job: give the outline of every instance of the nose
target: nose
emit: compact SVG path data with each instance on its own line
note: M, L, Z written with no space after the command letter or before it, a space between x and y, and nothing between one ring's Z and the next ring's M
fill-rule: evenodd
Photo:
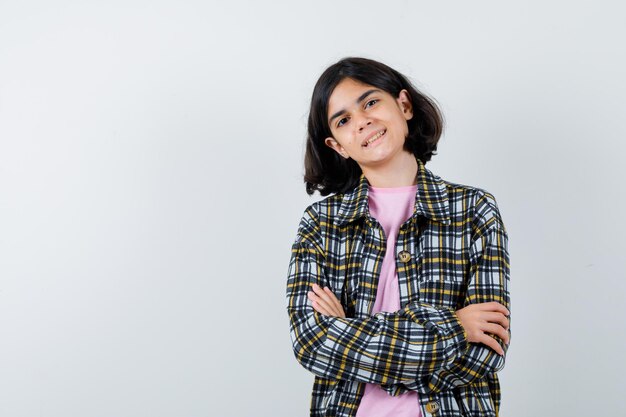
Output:
M357 125L360 133L363 129L363 128L371 124L372 123L368 116L366 115L360 115L360 116L357 120Z

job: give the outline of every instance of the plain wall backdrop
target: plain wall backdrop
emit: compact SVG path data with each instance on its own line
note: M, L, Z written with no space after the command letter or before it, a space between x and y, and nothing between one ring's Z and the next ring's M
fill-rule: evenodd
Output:
M448 124L436 155L426 167L446 180L484 188L495 195L510 238L512 337L505 368L499 373L503 392L501 417L615 415L623 409L626 368L624 202L626 31L622 2L538 1L315 1L5 1L0 1L0 415L4 417L192 417L307 416L313 376L296 362L290 346L285 295L288 260L299 220L306 206L321 197L307 197L302 180L306 118L313 85L323 70L342 57L354 55L377 59L403 72L440 104Z

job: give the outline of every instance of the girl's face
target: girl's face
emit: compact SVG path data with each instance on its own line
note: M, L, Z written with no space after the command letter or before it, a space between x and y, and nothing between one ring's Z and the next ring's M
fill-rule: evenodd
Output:
M403 89L397 98L378 88L346 77L339 83L330 96L328 108L328 121L332 136L325 139L325 144L333 149L345 158L353 158L363 170L381 167L396 160L401 160L405 140L408 134L408 128L407 121L413 117L412 108L408 92Z

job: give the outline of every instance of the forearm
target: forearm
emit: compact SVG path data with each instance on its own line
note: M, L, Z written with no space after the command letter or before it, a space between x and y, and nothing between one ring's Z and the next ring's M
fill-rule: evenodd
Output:
M475 382L501 370L504 366L506 353L509 345L496 335L491 335L503 349L505 355L501 355L483 344L470 342L467 345L467 349L453 360L447 362L441 367L429 374L410 382L404 382L400 384L385 384L381 387L389 392L395 392L400 393L410 390L416 391L437 392L445 391L456 387L469 385Z
M492 349L481 344L471 343L466 354L459 357L455 360L434 372L428 379L428 387L430 391L438 392L450 389L458 386L462 386L474 383L478 380L485 378L487 374L499 372L505 366L505 357L508 346L499 337L494 336L505 352L505 356L497 353Z
M290 315L292 325L291 334L294 352L297 359L304 367L318 376L334 379L346 379L379 384L409 383L421 379L448 364L464 352L467 347L466 336L460 322L446 311L425 305L411 304L404 309L394 313L378 313L374 316L363 319L328 317L312 312L305 314L292 311Z

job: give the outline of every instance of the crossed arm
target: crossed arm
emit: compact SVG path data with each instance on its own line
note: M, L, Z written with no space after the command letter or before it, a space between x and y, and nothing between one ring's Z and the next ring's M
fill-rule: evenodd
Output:
M468 385L492 372L497 372L504 367L506 351L510 342L510 299L508 289L510 271L508 249L508 237L500 216L495 200L491 194L485 193L477 200L476 211L477 218L476 229L477 238L470 248L470 257L472 265L467 283L467 290L463 308L450 312L456 316L463 327L469 346L452 361L436 369L423 380L403 384L410 389L415 389L424 382L430 391L442 391L458 386ZM345 317L342 305L329 288L324 288L314 285L307 294L315 311L327 316Z
M299 241L293 244L287 287L287 308L290 319L290 335L295 356L300 364L314 374L327 379L341 379L380 384L412 384L450 363L468 347L465 332L458 319L452 312L416 302L410 303L402 310L392 313L386 312L363 318L350 318L320 314L311 307L307 294L312 282L322 286L326 280L323 265L323 253L316 244L306 241Z
M431 391L446 390L457 386L466 385L502 369L510 337L509 297L508 292L509 270L507 246L507 236L492 195L484 194L476 205L476 238L470 249L471 268L463 308L457 310L413 301L397 312L387 312L363 319L346 318L342 306L330 289L321 288L327 281L324 275L324 253L317 239L319 227L313 215L304 216L298 239L292 248L287 294L293 348L297 359L306 368L315 374L326 378L356 380L384 385L401 384L408 389L424 388Z
M493 349L500 355L504 355L504 350L490 334L498 335L508 346L509 342L509 336L508 332L509 324L507 317L509 313L505 306L495 301L476 304L471 304L461 309L455 311L466 333L468 342L481 343ZM327 316L345 318L345 313L340 302L329 287L322 288L316 284L312 284L311 289L307 295L312 304L313 308L320 313Z

